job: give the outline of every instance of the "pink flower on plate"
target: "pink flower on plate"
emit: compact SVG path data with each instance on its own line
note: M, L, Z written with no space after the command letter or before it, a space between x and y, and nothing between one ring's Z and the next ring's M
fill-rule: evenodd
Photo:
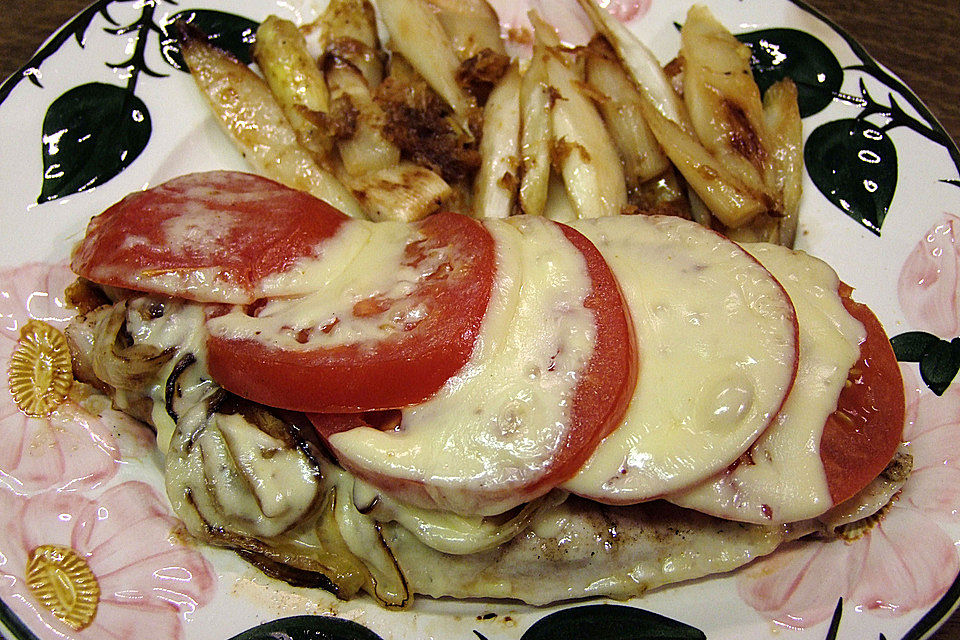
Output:
M830 618L840 596L845 603L878 615L896 615L931 606L943 595L960 571L955 542L940 528L939 522L956 518L960 509L960 440L956 436L960 423L960 387L954 385L938 398L920 383L911 367L903 366L907 395L907 422L904 435L914 459L914 470L899 497L880 522L862 537L852 542L805 540L798 541L751 565L738 576L739 593L749 604L778 623L793 627L808 627Z
M21 340L21 330L30 320L38 320L57 329L63 328L74 314L63 301L63 290L74 278L65 266L34 264L0 272L0 355L6 383L0 397L0 484L21 494L52 488L73 489L92 486L112 477L116 472L120 455L112 427L67 398L50 413L41 417L31 417L22 411L13 394L10 367L11 357Z
M40 639L90 638L100 640L138 640L145 637L175 640L184 637L183 623L213 598L216 577L210 565L196 550L179 542L179 522L168 513L155 491L142 482L126 482L112 487L95 500L72 493L52 492L26 497L0 491L0 597Z
M900 305L911 324L944 338L954 337L960 333L960 217L945 212L940 221L929 229L910 254L902 267L898 285Z
M598 4L602 7L606 9L619 20L625 23L643 16L648 12L651 5L652 0L599 0Z
M595 32L590 20L575 0L489 0L497 13L505 36L510 43L517 46L519 55L525 50L529 56L529 48L533 40L533 30L527 15L529 11L534 10L556 28L563 42L573 45L586 43ZM653 0L599 0L598 4L622 22L626 23L642 18L649 10Z

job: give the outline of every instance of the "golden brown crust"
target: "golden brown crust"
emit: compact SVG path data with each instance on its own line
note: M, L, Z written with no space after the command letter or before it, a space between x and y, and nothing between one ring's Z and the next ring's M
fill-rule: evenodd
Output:
M404 82L389 77L377 88L374 98L386 115L384 134L401 149L403 156L438 173L448 182L457 182L470 178L479 167L481 159L475 143L476 137L467 132L458 132L454 127L450 118L451 112L445 103L423 82Z

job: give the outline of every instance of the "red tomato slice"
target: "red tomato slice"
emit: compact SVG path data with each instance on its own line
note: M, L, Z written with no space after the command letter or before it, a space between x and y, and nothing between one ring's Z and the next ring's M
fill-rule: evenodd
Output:
M494 246L492 237L478 221L452 213L439 213L417 224L422 239L406 245L404 265L415 266L430 252L446 256L438 268L421 276L413 289L398 298L376 294L352 307L353 317L372 316L395 329L386 338L299 350L276 348L258 340L210 335L207 341L210 373L223 387L243 397L270 406L306 412L348 412L387 409L416 404L434 393L465 364L471 354L490 296L494 273ZM419 307L418 319L411 321L395 311L400 308Z
M315 257L322 242L335 234L348 217L321 200L258 176L236 172L216 171L182 176L145 191L131 194L91 220L85 236L73 252L71 267L77 274L101 284L163 294L204 302L249 303L264 295L258 288L264 278L289 270L299 259Z
M563 234L584 257L592 288L583 305L593 312L597 330L594 348L589 361L581 371L579 381L574 389L569 427L560 443L543 443L556 449L546 466L515 474L526 479L521 483L511 483L507 486L492 486L483 483L468 487L469 479L457 491L470 494L474 505L513 505L528 501L546 493L572 476L592 453L601 439L612 431L622 419L636 384L639 363L633 327L626 304L614 275L598 250L585 236L565 225L560 225ZM310 419L322 437L328 442L332 435L360 427L370 427L386 431L403 426L403 411L357 414L310 414ZM340 462L358 476L392 494L415 504L434 506L437 493L449 490L428 487L429 479L423 482L377 475L346 460Z
M563 463L563 480L569 479L589 457L601 440L618 426L623 418L636 386L639 364L639 359L634 328L627 305L616 279L599 250L582 234L569 226L558 223L566 237L584 256L593 286L592 291L585 301L585 306L594 312L597 326L596 347L576 389L572 411L573 429L567 445L569 452Z
M865 326L867 339L860 345L860 357L851 370L847 384L840 393L837 410L827 419L820 443L820 456L825 470L831 498L837 504L853 496L879 475L890 461L901 442L905 418L905 399L901 373L890 343L881 325L870 309L850 298L851 288L842 283L840 290L843 303L848 312Z

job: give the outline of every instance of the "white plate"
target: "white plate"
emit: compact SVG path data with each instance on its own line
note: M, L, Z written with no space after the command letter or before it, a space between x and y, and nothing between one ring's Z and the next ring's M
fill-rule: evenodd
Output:
M808 40L797 50L789 42L810 37L824 45L807 76L823 99L804 119L809 170L805 178L798 246L828 261L875 311L892 336L912 332L927 379L922 381L917 363L904 363L915 471L901 497L880 524L855 543L810 543L747 570L664 589L615 607L576 609L596 602L537 608L502 602L417 599L410 611L386 612L364 598L342 603L325 592L293 589L267 579L226 551L185 546L169 535L171 523L157 460L140 428L117 416L98 421L69 406L44 419L29 419L17 411L6 388L0 402L0 618L11 638L114 637L230 638L263 622L300 614L328 616L299 620L308 627L287 630L292 638L307 638L309 625L333 616L358 622L383 638L479 638L511 640L574 637L572 620L588 621L594 637L605 623L625 637L640 638L642 625L688 624L678 637L741 638L921 638L947 616L960 597L960 522L960 382L955 381L938 397L928 386L938 374L947 381L960 357L960 322L960 179L957 148L912 93L837 29L803 5L785 0L711 0L710 7L735 34L782 28L757 40L772 60L791 62L818 49ZM0 355L6 360L28 315L59 325L69 315L56 299L69 277L62 266L89 218L127 193L191 170L248 168L217 127L187 75L170 66L161 54L161 35L151 27L188 8L216 9L259 20L271 13L308 21L318 7L293 0L201 0L183 4L102 0L55 35L25 69L0 88L0 189L4 195L0 224ZM56 619L25 581L27 556L44 551L79 554L101 591L95 611L88 627L78 633ZM640 0L618 3L639 11L629 23L665 62L675 54L688 1ZM86 139L69 143L82 126L74 119L91 107L67 105L64 93L92 82L116 86L71 94L132 99L120 116L94 116ZM77 188L98 175L92 161L77 162L91 142L103 145L93 156L119 158L124 168L108 179ZM865 209L858 202L873 202L888 210L878 233L856 219ZM138 132L146 146L121 152L119 131ZM549 630L546 616L564 610L570 618ZM353 627L329 632L336 638L365 638ZM73 187L65 187L58 174L79 171ZM563 16L565 4L553 3L547 16Z

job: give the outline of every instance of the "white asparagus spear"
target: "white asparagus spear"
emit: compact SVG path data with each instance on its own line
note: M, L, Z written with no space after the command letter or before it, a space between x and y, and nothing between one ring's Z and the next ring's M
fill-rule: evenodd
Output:
M476 104L472 97L463 90L456 81L456 75L460 62L436 15L419 0L379 0L378 5L381 17L390 35L390 46L404 57L455 112L464 131L470 131L469 122L476 110Z
M519 104L520 78L518 67L515 61L490 95L485 106L483 132L479 148L482 160L475 184L474 210L478 217L503 218L511 215L516 198L519 144L520 114Z
M260 173L290 187L308 192L353 217L363 217L359 205L347 188L316 162L312 155L301 146L293 129L266 83L249 68L231 55L211 45L199 37L184 34L181 43L181 52L202 95L206 98L218 120L244 156Z
M262 22L257 31L253 54L271 90L294 129L301 144L322 162L332 147L332 140L327 131L317 124L316 113L326 114L329 109L329 97L326 83L315 62L308 53L303 35L293 23L287 20L271 15Z
M643 117L640 102L643 98L604 38L595 38L586 52L586 81L606 98L597 105L623 160L625 178L629 188L637 188L640 184L661 174L669 168L669 161Z
M702 5L696 5L689 10L681 32L681 56L683 60L683 98L695 132L702 145L748 188L758 192L765 191L772 201L778 200L777 194L767 189L766 180L770 160L766 146L766 128L760 94L749 65L751 54L750 48L741 43Z
M546 62L548 83L554 95L550 108L553 135L552 150L553 163L559 170L580 219L620 214L626 203L626 187L622 168L618 154L597 110L579 88L580 82L559 53L551 49Z
M768 146L769 158L769 170L766 176L768 190L779 195L779 205L783 212L779 215L760 214L746 226L724 230L727 236L738 242L769 242L792 247L796 235L799 204L802 188L802 128L795 85L788 77L769 87L763 99L764 117L767 132L765 142Z
M465 60L476 55L484 49L500 54L506 54L501 34L501 27L497 14L486 0L424 0L436 14L455 51L461 60Z
M780 227L778 242L786 246L792 246L795 240L802 187L803 161L802 126L797 97L797 88L791 79L784 79L768 88L763 100L764 108L764 117L772 146L772 165L777 187L780 189L783 206L783 215L779 222Z
M599 32L607 38L640 90L661 115L686 130L692 130L685 106L673 88L655 55L622 23L592 0L577 0Z
M344 100L348 101L355 116L353 130L350 136L338 138L337 145L345 170L351 175L356 176L386 168L399 162L401 155L400 149L383 134L384 115L380 107L374 102L367 84L360 70L349 62L330 54L325 59L325 72L333 100Z
M756 216L769 210L771 204L763 195L752 192L743 185L712 155L690 134L662 115L648 101L642 101L644 117L670 159L714 215L727 227L740 227L752 221Z
M519 199L522 212L531 215L542 215L547 199L551 167L550 160L550 143L552 136L552 127L550 121L550 95L547 83L546 62L550 55L543 36L535 40L531 61L521 80L520 93L521 126L520 139L521 182L519 189Z
M323 45L321 54L331 54L350 63L360 71L371 91L381 82L383 75L383 64L374 8L367 0L331 0L320 19Z
M429 169L405 161L353 179L350 185L364 210L371 219L377 221L396 221L409 222L419 220L438 211L444 203L452 194L452 188L437 174Z

